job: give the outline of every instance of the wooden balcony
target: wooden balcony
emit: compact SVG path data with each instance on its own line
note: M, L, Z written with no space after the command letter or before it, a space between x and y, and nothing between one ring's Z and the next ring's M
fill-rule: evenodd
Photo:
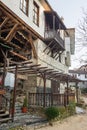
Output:
M64 41L57 32L57 31L50 30L46 30L45 33L44 37L46 42L49 42L53 40L55 41L55 44L58 44L56 45L62 49L65 49L64 42Z

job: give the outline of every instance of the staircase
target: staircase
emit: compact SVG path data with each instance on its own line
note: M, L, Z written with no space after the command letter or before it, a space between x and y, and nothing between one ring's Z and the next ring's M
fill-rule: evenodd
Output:
M12 120L11 119L9 116L9 113L6 113L5 110L1 109L0 112L0 124L3 123L5 123Z
M12 120L11 119L9 112L9 107L10 101L4 94L4 93L0 93L0 125L1 123L5 123ZM0 91L1 92L1 89Z

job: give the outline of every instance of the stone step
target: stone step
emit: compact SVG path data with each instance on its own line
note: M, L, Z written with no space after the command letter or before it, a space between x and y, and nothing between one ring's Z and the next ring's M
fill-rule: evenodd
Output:
M9 116L9 114L7 113L3 113L5 114L0 114L0 118L10 117Z
M12 118L2 118L1 120L0 118L0 123L4 123L8 122L12 120Z
M1 109L0 112L0 114L4 114L5 112L5 110Z

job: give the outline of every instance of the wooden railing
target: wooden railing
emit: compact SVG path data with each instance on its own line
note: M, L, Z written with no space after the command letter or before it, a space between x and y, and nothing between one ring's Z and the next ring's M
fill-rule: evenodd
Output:
M53 30L55 31L51 30L46 30L45 33L45 39L50 39L54 38L58 43L59 45L60 43L60 46L64 48L64 41L57 32L58 31Z
M30 106L42 106L43 108L43 106L47 107L52 106L64 106L69 105L67 104L71 101L74 101L75 99L75 94L74 93L70 94L66 95L68 94L51 93L29 93L28 98L28 102Z

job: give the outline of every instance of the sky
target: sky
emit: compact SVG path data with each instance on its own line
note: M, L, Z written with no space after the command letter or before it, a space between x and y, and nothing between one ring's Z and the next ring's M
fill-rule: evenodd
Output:
M53 9L57 12L60 17L62 16L64 19L64 23L68 29L69 27L77 29L78 28L78 24L81 19L82 19L83 15L83 11L81 10L86 9L87 9L87 0L48 0ZM85 64L80 60L82 59L80 58L85 59L87 50L87 48L83 47L77 48L76 46L75 51L75 56L74 54L71 58L71 69L77 68L81 66L83 64Z

